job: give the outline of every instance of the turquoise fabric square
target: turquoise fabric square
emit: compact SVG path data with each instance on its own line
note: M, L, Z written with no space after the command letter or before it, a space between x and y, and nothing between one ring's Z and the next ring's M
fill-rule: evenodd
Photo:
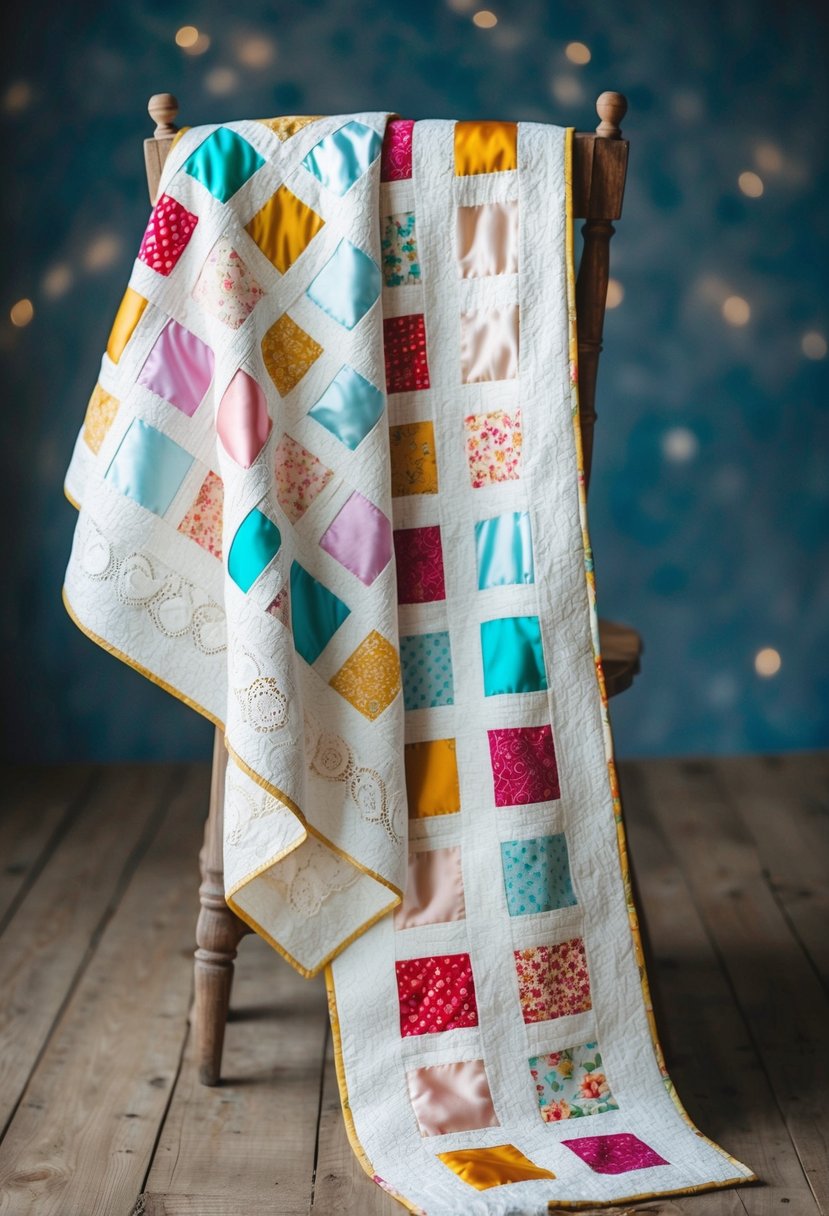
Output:
M485 696L509 693L535 692L547 689L544 656L538 616L518 616L482 622L480 626Z
M309 412L310 416L327 429L349 449L354 450L372 430L382 415L385 404L384 394L365 378L348 365L344 365Z
M577 905L577 900L573 890L565 834L552 835L502 842L501 847L503 873L509 916L518 916Z
M182 447L163 433L137 417L131 421L106 471L105 479L123 494L157 515L164 516L193 462L193 457Z
M510 512L475 524L475 532L479 590L501 585L530 584L534 583L534 568L530 519L528 512Z
M376 301L381 291L380 270L374 260L344 238L322 269L312 281L307 290L308 297L340 324L350 330L357 324Z
M208 191L225 204L262 165L266 162L245 139L227 128L219 127L201 143L182 165L183 171L202 183Z
M403 681L404 705L406 710L412 710L454 704L453 674L448 631L402 637L400 641L400 653Z
M379 154L382 146L382 138L376 130L358 121L351 121L324 138L310 150L302 162L303 166L319 180L326 189L339 196L343 196L366 171Z
M291 567L290 580L291 622L296 650L307 663L313 664L325 648L333 635L350 613L349 607L294 560Z
M255 507L246 516L235 533L228 555L228 574L245 594L276 555L281 545L281 536L276 524Z

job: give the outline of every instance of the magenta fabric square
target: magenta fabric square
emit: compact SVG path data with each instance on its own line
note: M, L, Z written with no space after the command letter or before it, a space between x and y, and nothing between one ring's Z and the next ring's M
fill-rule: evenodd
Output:
M138 376L138 383L164 399L191 418L203 400L213 376L214 358L212 350L195 335L171 318L157 339Z
M668 1165L669 1163L635 1135L628 1133L618 1133L609 1135L585 1137L561 1141L595 1172L607 1175L614 1175L661 1165Z
M396 962L396 971L399 1000L401 1036L406 1037L478 1025L477 1005L470 959L468 952L448 956L415 958Z
M412 155L414 120L400 119L392 119L387 123L382 147L381 162L381 181L389 181L409 179L412 175Z
M391 524L386 516L371 502L355 491L348 499L319 541L321 547L360 579L366 586L370 585L389 563L392 553Z
M549 725L537 727L505 728L488 731L489 744L496 806L521 805L559 799L560 790L552 731Z
M430 385L427 356L425 324L422 313L384 319L384 344L387 390L388 394L428 389Z
M394 531L394 539L397 573L398 603L403 604L426 603L445 599L445 582L440 530L439 525Z
M163 193L155 204L139 249L138 260L165 277L171 273L188 244L198 222L198 217L168 195Z

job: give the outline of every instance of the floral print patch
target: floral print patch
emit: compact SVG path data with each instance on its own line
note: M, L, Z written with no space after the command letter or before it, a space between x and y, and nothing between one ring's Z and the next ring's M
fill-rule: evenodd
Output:
M261 347L265 366L280 396L286 396L299 382L323 352L323 348L285 313L269 328L262 340Z
M519 479L521 475L522 432L520 408L512 414L499 410L484 414L470 415L464 419L466 434L466 451L472 488L479 488L490 484Z
M138 259L158 273L166 277L173 270L188 244L198 222L198 217L168 195L162 193L153 209L138 254Z
M213 247L206 260L192 293L193 298L220 322L234 330L240 327L264 295L264 291L238 253L234 250L226 237L221 237Z
M400 642L401 649L400 654L403 673L404 705L406 711L454 704L453 673L448 631L430 633L401 637Z
M276 619L280 621L285 628L290 628L290 601L288 585L286 583L268 605L266 611Z
M383 324L387 390L388 394L428 389L430 385L427 356L425 322L422 313L413 315L385 318Z
M601 1054L595 1041L554 1052L529 1058L530 1072L535 1085L541 1117L547 1123L575 1118L591 1116L619 1109L611 1091L604 1071Z
M417 284L421 282L421 272L418 257L415 227L415 216L413 212L398 213L384 217L381 243L383 282L388 287Z
M394 543L397 571L398 604L407 604L431 602L445 599L445 582L440 530L439 526L398 530L394 531Z
M330 681L330 685L368 719L373 721L384 711L397 695L400 689L400 662L396 651L390 642L376 631L372 631L360 644Z
M519 998L524 1022L528 1024L587 1011L592 1008L589 978L583 939L578 937L553 945L544 945L516 950L514 954L519 990Z
M438 490L438 481L433 422L426 421L391 426L389 433L390 446L392 497L399 497L416 494L436 494Z
M551 728L547 725L538 727L504 728L487 731L488 735L496 806L514 806L559 799L560 791L556 759Z
M190 537L215 558L222 559L223 485L221 478L210 469L201 485L197 497L178 526L179 532Z
M412 153L414 120L400 119L391 119L386 126L381 155L381 181L390 181L410 179L412 175Z
M613 1135L585 1137L561 1141L596 1173L612 1175L668 1164L669 1163L644 1142L631 1133L618 1133Z
M506 896L510 917L543 912L576 905L577 901L572 887L566 839L563 833L501 842L502 863Z
M297 522L334 475L316 456L285 432L275 450L275 474L278 503L292 523Z
M105 390L98 382L93 391L88 404L83 426L83 440L93 453L98 453L119 409L119 401Z
M447 956L415 958L396 962L396 971L399 1001L401 1035L405 1037L460 1028L477 1026L478 1020L475 990L470 958L466 952Z

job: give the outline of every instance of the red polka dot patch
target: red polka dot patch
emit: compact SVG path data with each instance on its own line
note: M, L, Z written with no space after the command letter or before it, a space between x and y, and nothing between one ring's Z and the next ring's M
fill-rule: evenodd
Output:
M428 389L430 385L427 356L425 325L423 314L415 314L384 319L384 338L387 390L389 394L410 391Z
M477 1008L470 957L466 952L454 955L425 957L396 962L401 1035L405 1037L454 1029L478 1026Z
M170 274L184 251L198 223L198 217L165 193L159 198L151 214L139 251L138 258L157 273L166 276Z

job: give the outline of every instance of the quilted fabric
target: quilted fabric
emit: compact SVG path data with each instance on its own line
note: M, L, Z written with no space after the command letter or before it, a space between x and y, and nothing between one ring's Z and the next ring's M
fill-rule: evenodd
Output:
M173 148L67 472L66 493L80 510L63 592L69 612L88 635L222 727L230 756L225 789L225 879L228 904L304 975L326 967L339 1078L352 1141L372 1178L412 1211L437 1216L506 1216L725 1185L750 1178L750 1171L694 1131L672 1091L654 1034L633 908L598 659L593 585L580 488L569 172L572 133L534 123L414 121L369 113L233 123L189 129Z

